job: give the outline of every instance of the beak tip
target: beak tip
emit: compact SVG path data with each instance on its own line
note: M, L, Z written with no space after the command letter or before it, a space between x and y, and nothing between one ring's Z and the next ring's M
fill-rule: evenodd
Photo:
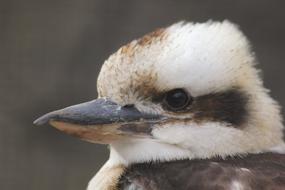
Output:
M37 126L41 126L46 124L49 123L50 119L51 118L47 116L49 115L45 115L40 117L34 121L33 122L34 125Z

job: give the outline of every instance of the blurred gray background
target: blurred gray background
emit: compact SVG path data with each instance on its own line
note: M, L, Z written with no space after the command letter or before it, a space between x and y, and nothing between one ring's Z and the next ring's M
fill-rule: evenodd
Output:
M76 190L85 189L87 183L109 156L106 146L87 143L65 135L50 127L34 127L32 123L37 117L49 111L96 98L96 79L101 65L105 59L121 45L158 27L166 26L180 20L197 21L201 22L210 19L219 20L228 19L239 24L252 43L260 62L259 66L264 72L265 85L272 90L272 96L285 106L284 74L285 70L285 0L191 0L185 1L169 0L42 0L0 0L0 190L7 190Z

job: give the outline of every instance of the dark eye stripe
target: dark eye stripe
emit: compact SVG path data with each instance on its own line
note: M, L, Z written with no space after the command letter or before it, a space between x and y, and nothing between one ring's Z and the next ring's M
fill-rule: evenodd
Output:
M198 121L219 121L229 123L235 126L240 126L246 119L248 115L247 106L248 100L248 96L244 93L237 89L234 89L224 92L210 94L202 96L196 98L192 105L190 107L188 111L194 113L194 120Z
M196 97L192 99L192 103L184 109L176 112L179 114L189 114L194 115L190 118L197 122L205 122L212 121L229 123L235 127L241 126L246 120L248 116L248 110L247 106L249 99L248 95L243 92L237 88L234 88L227 91L209 94L201 96ZM154 103L159 103L163 102L164 94L166 93L161 93L152 99Z

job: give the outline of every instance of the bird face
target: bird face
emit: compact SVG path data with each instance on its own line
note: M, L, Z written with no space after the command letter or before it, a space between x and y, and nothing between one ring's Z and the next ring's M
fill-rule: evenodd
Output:
M209 22L201 24L185 23L178 23L164 29L159 29L122 47L105 61L99 76L97 85L99 97L95 100L50 113L38 119L35 124L49 123L60 130L88 141L98 143L111 144L112 149L120 159L131 161L149 160L187 158L197 157L201 158L233 155L241 153L258 152L264 151L282 143L282 126L278 105L268 96L267 91L263 86L255 66L255 59L246 39L236 26L228 22ZM134 150L137 156L131 155Z

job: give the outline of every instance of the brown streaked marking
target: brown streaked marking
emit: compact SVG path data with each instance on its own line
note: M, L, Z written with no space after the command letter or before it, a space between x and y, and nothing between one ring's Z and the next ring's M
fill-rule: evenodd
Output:
M165 29L163 28L159 28L154 31L147 34L140 38L125 45L121 47L119 52L125 56L130 58L134 56L136 52L136 50L137 50L141 49L138 47L142 46L141 47L145 46L150 45L155 42L162 41L164 40L166 36ZM132 63L131 61L127 63Z
M154 31L149 33L145 35L139 39L138 39L137 43L141 46L144 46L149 45L155 41L162 41L164 39L166 35L165 30L164 28L159 28L155 30Z
M134 81L135 83L131 88L135 91L133 92L138 92L139 95L140 93L140 97L148 98L159 93L155 86L155 84L157 80L157 73L152 72L147 74L145 73L141 75L138 75L137 79Z
M150 98L154 95L159 93L159 92L156 88L155 84L157 80L157 74L153 69L150 73L149 71L134 72L131 76L128 81L123 81L116 87L119 87L119 92L117 95L121 96L122 99L126 98L129 94L133 95L135 94L139 96L138 98L146 99Z
M135 44L134 46L133 42L131 42L121 47L120 52L122 54L127 56L128 57L133 57L135 52ZM131 63L133 62L129 62L127 63Z

